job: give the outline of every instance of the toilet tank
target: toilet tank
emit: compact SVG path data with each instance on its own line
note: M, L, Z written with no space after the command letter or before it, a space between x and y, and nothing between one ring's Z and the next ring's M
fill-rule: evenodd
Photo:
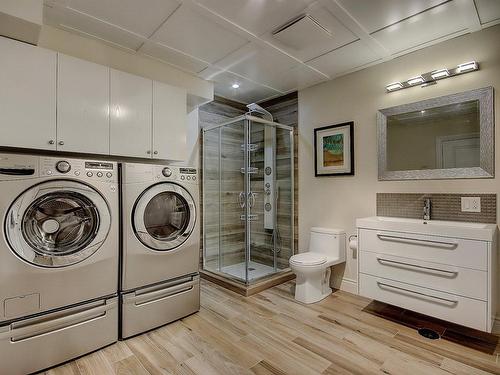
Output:
M319 253L345 261L345 257L346 235L344 230L340 229L336 229L313 227L311 229L309 250L310 252Z

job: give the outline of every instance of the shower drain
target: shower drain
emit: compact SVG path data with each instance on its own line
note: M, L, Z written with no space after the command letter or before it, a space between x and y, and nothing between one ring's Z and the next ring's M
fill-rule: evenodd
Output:
M422 336L429 339L434 340L439 339L440 337L439 333L431 329L425 328L420 328L419 330L418 328L418 333Z

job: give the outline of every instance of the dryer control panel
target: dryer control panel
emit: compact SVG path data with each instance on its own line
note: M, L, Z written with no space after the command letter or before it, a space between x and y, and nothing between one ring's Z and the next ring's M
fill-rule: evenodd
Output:
M184 184L191 183L189 184L194 184L198 183L198 174L196 168L189 167L167 166L155 166L155 171L154 171L157 180L167 180L180 182Z

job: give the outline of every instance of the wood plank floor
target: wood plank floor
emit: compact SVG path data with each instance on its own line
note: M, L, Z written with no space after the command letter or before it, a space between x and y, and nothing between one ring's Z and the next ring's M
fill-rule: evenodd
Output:
M368 313L361 310L371 301L354 295L338 291L328 298L314 305L304 305L294 301L292 292L293 282L289 282L248 297L244 297L203 280L200 312L158 329L110 346L59 367L46 371L45 375L168 374L256 374L260 375L279 374L462 374L500 374L498 359L499 349L491 355L444 340L428 340L418 335L415 330Z

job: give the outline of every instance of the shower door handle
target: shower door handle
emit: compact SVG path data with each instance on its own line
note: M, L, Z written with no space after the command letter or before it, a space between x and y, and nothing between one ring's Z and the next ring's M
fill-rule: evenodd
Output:
M244 208L245 206L245 196L244 192L241 192L239 193L238 202L241 208Z
M248 204L249 208L252 208L255 204L255 199L256 193L254 192L249 192L248 195Z

